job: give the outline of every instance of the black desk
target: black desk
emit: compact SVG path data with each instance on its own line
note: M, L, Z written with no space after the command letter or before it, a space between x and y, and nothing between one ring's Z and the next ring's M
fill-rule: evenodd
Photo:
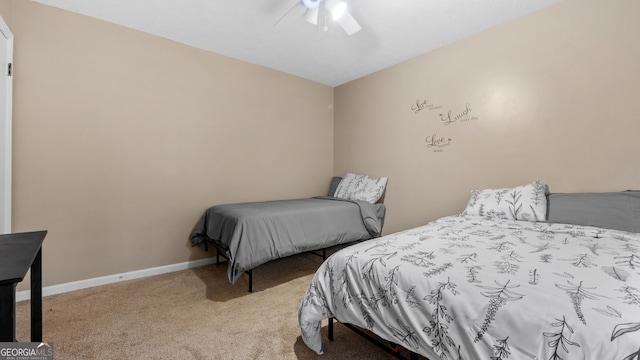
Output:
M23 280L27 272L31 268L31 342L42 342L42 275L41 246L48 231L37 231L39 232L17 233L0 235L0 342L11 342L16 341L15 330L16 325L15 302L16 297L15 292L17 284Z

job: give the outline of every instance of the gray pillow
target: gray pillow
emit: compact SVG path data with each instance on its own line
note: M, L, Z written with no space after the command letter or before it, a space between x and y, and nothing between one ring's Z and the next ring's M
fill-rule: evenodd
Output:
M640 233L640 191L624 191L622 192L594 193L562 193L550 194L548 198L548 222L563 223L592 226Z
M333 197L334 197L335 192L339 184L342 179L342 177L334 176L331 180L328 196Z

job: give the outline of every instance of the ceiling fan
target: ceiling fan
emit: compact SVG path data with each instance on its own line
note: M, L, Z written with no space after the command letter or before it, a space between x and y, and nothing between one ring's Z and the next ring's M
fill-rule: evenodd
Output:
M361 30L361 26L359 24L347 10L347 3L342 0L297 0L293 7L283 15L277 23L281 21L284 17L298 5L303 5L306 9L303 18L308 22L314 25L318 25L322 12L324 16L323 19L326 23L326 16L330 14L331 18L341 26L348 35L352 35ZM324 31L327 30L326 24L325 22Z

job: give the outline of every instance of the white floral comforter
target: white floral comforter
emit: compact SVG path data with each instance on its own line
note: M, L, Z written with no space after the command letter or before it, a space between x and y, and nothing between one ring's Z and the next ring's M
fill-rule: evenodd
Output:
M551 360L590 359L640 359L640 234L575 225L486 220L479 217L444 217L427 225L344 248L327 259L316 273L302 301L299 311L299 322L303 339L309 348L319 354L323 352L320 333L321 320L330 317L371 330L379 336L432 359L547 359Z

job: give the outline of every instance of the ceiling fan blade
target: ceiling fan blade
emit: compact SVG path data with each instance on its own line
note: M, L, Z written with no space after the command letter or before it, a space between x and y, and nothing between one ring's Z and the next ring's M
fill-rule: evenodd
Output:
M325 3L325 8L331 13L333 13L340 2L339 0L326 0Z
M303 16L304 19L308 22L314 25L318 25L318 19L320 11L319 7L315 7L317 8L310 9L308 8L305 12Z
M347 10L341 17L337 20L340 25L348 35L352 35L356 33L361 30L361 26L359 24Z

